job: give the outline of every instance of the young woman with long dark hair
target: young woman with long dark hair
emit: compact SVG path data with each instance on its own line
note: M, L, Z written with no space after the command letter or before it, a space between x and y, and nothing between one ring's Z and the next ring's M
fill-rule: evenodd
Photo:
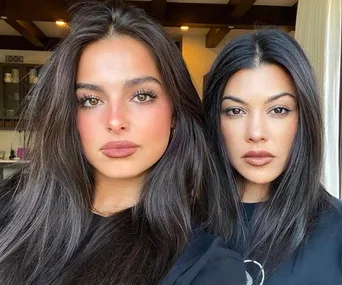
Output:
M323 151L323 126L320 99L313 70L299 44L289 35L276 29L266 29L240 36L228 43L216 59L209 74L204 96L205 113L207 120L207 128L221 174L222 190L223 195L233 193L241 202L241 221L237 220L238 226L234 239L230 240L231 248L242 254L248 263L249 279L254 284L284 285L295 284L342 284L342 203L329 195L320 182ZM223 229L221 235L230 236Z
M209 154L203 132L204 119L201 103L177 47L164 31L141 10L132 8L113 8L97 2L81 5L71 21L70 33L56 49L41 73L39 81L31 93L24 121L29 132L30 162L15 175L3 181L0 187L0 284L5 285L132 284L245 284L245 273L243 261L239 255L227 249L223 240L205 233L200 229L211 224L216 211L220 211L216 172Z

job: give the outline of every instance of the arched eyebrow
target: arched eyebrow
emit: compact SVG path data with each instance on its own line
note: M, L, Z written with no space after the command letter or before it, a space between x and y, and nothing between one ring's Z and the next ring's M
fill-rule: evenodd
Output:
M297 97L293 94L288 92L282 92L282 93L274 95L268 98L265 102L265 103L269 103L278 99L285 96L289 96L294 99ZM235 102L240 103L244 105L248 105L248 103L243 100L242 99L235 96L230 95L226 95L222 97L222 102L225 100L231 100Z
M91 90L92 91L103 92L103 88L101 86L93 84L83 83L77 83L76 86L76 90L81 89Z
M225 100L232 100L232 101L246 105L248 105L248 103L241 99L235 96L230 95L226 95L224 96L223 96L221 101L223 102Z
M143 77L139 77L131 79L126 80L124 84L124 88L130 88L143 83L148 83L150 82L155 83L161 86L162 86L161 82L155 77L151 76L141 76ZM95 84L83 83L77 83L76 86L76 90L79 89L83 89L100 92L104 92L104 89L100 86Z
M293 94L288 92L282 92L282 93L274 95L268 98L265 102L265 103L269 103L278 99L285 96L289 96L293 98L294 99L297 97Z
M124 88L129 88L134 86L137 85L144 83L155 83L161 86L163 85L161 83L156 77L152 76L141 76L143 77L139 77L127 80L126 81L124 85Z

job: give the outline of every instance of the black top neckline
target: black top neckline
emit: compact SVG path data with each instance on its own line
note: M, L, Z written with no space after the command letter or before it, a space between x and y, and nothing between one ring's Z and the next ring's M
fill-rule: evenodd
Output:
M264 202L247 203L243 202L242 205L244 217L244 219L246 222L250 222L252 219L254 213L257 207L263 203Z

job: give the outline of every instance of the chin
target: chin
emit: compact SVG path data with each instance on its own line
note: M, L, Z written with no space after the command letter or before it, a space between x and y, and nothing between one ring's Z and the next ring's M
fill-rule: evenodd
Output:
M122 180L123 179L133 179L142 175L144 173L137 173L127 172L123 172L119 173L116 171L115 173L111 172L98 172L101 176L106 177L108 179Z
M248 175L242 175L243 178L253 184L258 185L262 185L269 184L275 180L279 175L278 176L272 175L273 176L265 175L266 176L260 175L252 175L254 176Z
M249 182L256 185L264 185L269 184L274 180L250 180L248 179Z

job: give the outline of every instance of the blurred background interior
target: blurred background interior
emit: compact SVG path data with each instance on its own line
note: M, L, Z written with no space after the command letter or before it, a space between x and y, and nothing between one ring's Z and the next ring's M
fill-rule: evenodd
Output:
M239 35L264 26L276 26L293 36L304 48L315 69L322 96L326 126L326 145L323 181L328 190L335 196L340 197L341 189L335 185L341 185L341 137L340 130L341 120L340 103L341 87L341 23L342 7L341 0L143 0L125 2L141 8L160 22L176 43L186 63L198 92L202 96L203 84L206 74L217 55L230 40ZM25 145L25 134L18 122L22 107L22 103L31 87L39 80L39 69L51 55L57 43L67 35L70 16L66 10L73 0L0 0L0 179L15 171L15 163L28 151Z

